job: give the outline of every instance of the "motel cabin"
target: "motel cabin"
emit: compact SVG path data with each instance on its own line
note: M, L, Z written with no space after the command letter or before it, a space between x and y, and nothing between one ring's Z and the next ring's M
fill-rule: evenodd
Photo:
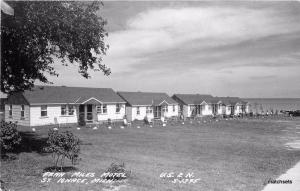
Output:
M10 94L8 97L5 104L5 121L17 122L18 125L27 126L37 126L57 124L75 124L81 121L88 123L98 123L109 120L122 120L125 115L125 101L116 93L110 88L89 88L77 87L55 86L36 86L31 90L27 90L23 92L18 92Z
M128 121L140 120L144 120L146 117L151 120L154 119L161 119L159 118L164 117L168 118L178 116L178 103L170 97L165 93L135 92L118 92L118 93L126 102L126 116Z
M185 117L206 116L210 115L214 116L219 115L236 115L249 113L249 104L246 102L237 97L214 97L210 95L202 94L175 94L171 97L178 102L180 106L180 113Z
M219 100L219 108L222 108L220 114L230 115L234 115L247 114L250 112L250 107L249 103L237 97L217 97L215 98Z
M181 114L185 117L203 116L206 115L213 115L214 112L216 112L215 106L216 105L211 103L215 103L214 97L210 95L204 94L175 94L171 97L179 103L180 110L180 114Z

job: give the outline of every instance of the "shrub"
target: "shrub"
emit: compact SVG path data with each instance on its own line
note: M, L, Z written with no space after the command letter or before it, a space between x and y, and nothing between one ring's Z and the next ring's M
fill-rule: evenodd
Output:
M0 137L1 151L4 153L8 151L12 151L13 150L19 145L21 141L21 137L18 132L17 130L17 126L15 123L9 122L1 121L1 128Z
M79 115L78 125L81 126L85 126L86 124L84 117L84 115Z
M105 179L112 180L120 180L127 179L129 177L130 173L131 172L129 172L125 169L125 165L124 163L120 164L112 163L108 169L107 168L106 173L115 174L122 174L126 176L106 176Z
M108 117L107 123L108 125L112 125L112 120L109 118Z
M144 123L148 125L149 125L151 120L146 116L144 118Z
M59 131L50 130L48 134L47 146L43 149L47 152L51 152L54 162L56 168L60 159L60 163L61 171L63 166L65 158L67 158L72 161L72 165L75 165L79 158L80 146L80 140L70 132L68 131L60 133Z

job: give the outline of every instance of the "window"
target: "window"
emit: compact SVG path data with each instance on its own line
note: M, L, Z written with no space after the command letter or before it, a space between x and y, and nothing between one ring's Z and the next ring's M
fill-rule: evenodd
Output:
M152 107L146 107L146 112L147 114L151 114L153 111L152 112Z
M247 106L243 105L241 107L242 112L244 113L246 109L246 107Z
M66 105L62 105L61 108L61 114L62 116L67 115L67 106Z
M96 110L98 114L107 114L107 105L105 104L101 105L97 105L96 107Z
M168 106L163 106L163 110L162 108L163 112L168 112Z
M98 114L101 114L102 112L102 106L101 105L97 105L96 110Z
M74 112L75 110L73 105L68 105L68 115L74 115Z
M21 105L21 119L24 118L25 114L25 106L23 105Z
M47 116L47 105L43 105L42 107L41 105L41 116L43 117Z
M174 104L173 106L173 112L175 112L176 111L175 106Z
M140 115L140 107L137 107L137 115Z
M106 114L107 112L107 105L105 104L103 104L103 114Z
M218 107L218 109L221 109L222 108L222 104L219 104Z
M120 104L116 104L116 113L120 113L121 105Z
M69 116L74 115L74 113L75 109L73 105L62 105L61 108L61 114L62 116L71 115Z
M9 116L11 119L12 115L12 105L9 105Z

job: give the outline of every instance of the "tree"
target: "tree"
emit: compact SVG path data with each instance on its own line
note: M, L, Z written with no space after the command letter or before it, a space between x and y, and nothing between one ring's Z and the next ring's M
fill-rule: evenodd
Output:
M80 140L70 132L68 131L60 133L58 131L50 130L48 134L47 146L43 149L47 152L48 152L52 153L52 157L54 161L55 168L57 168L59 160L60 160L61 166L60 164L61 169L61 171L64 164L65 157L71 160L73 166L77 161L78 161L80 149Z
M78 71L84 78L89 78L88 70L103 71L105 75L110 75L110 69L101 63L103 57L106 53L108 46L103 39L108 35L104 28L106 21L97 14L103 4L98 1L91 2L33 1L9 1L8 4L14 9L14 15L8 15L2 12L1 13L1 91L6 93L14 91L21 91L32 88L36 80L46 83L50 83L45 75L46 73L58 76L53 65L55 56L64 65L68 65L66 60L73 64L79 63Z
M9 122L1 121L0 138L0 142L1 152L2 154L15 149L21 142L21 137L18 132L17 130L17 126L15 123Z

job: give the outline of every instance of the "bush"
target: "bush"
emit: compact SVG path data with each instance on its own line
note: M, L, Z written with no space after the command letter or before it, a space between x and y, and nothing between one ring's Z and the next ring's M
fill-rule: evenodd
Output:
M51 152L54 162L56 168L58 164L59 159L61 163L61 171L64 164L65 157L72 161L72 165L75 165L79 158L80 146L80 140L70 132L68 131L60 133L58 131L50 130L48 134L47 146L43 149L47 152Z
M84 115L79 115L78 125L81 126L85 126L86 124L84 117Z
M109 118L108 117L107 123L108 125L112 125L112 120Z
M13 150L19 145L21 141L21 137L18 132L17 130L17 126L15 123L9 122L1 121L1 128L0 137L1 151L4 153L8 151L12 151Z
M124 163L120 164L112 163L108 169L107 168L106 173L117 174L122 174L126 176L106 176L105 179L110 180L120 180L127 179L129 176L131 172L129 172L125 169L125 165Z

